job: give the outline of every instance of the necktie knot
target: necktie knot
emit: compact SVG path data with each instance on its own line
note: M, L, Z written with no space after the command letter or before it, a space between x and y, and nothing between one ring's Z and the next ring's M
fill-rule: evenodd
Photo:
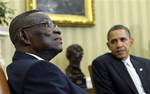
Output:
M131 64L128 62L126 61L124 62L125 66L131 67Z

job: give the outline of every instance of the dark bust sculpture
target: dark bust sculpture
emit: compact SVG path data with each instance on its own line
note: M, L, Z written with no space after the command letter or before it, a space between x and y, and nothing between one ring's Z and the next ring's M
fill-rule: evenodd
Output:
M72 44L74 45L70 45L67 49L66 54L67 59L69 60L69 64L66 69L66 74L74 83L82 88L86 89L87 88L86 85L86 81L85 77L80 68L81 58L82 60L83 54L83 50L81 46L77 44Z

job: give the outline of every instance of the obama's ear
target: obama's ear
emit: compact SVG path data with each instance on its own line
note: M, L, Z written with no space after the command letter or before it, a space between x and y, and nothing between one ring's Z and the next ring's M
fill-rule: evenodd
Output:
M133 45L134 43L134 39L132 38L130 38L130 45Z
M110 46L108 42L106 44L109 50L110 50Z

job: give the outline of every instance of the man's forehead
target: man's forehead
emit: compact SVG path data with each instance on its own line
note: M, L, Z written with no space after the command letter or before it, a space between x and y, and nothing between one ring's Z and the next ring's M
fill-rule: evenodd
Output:
M30 14L29 13L28 17L35 18L49 18L45 13L41 12L35 12Z
M123 29L120 29L116 30L109 32L109 36L107 37L116 36L128 36L129 35L127 31Z
M129 36L127 32L127 31L122 30L124 31L122 32L119 31L119 32L112 31L112 33L111 31L108 37L109 42L111 40L117 39L115 40L118 40L124 38L129 38Z
M50 17L41 12L36 12L34 13L33 13L29 15L26 17L25 18L25 19L28 23L29 24L31 25L45 23L51 23L51 19L49 18Z
M53 26L53 23L47 14L42 12L26 12L24 13L19 15L14 18L10 25L10 28L9 29L11 33L16 32L20 29L21 29L34 26L34 25L43 24L44 23L45 25L45 23L49 25L49 26Z

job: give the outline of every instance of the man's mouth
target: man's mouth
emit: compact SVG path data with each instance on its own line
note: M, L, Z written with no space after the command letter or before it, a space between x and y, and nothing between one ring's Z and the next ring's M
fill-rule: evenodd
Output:
M60 37L58 37L53 40L60 42L62 45L62 38Z

